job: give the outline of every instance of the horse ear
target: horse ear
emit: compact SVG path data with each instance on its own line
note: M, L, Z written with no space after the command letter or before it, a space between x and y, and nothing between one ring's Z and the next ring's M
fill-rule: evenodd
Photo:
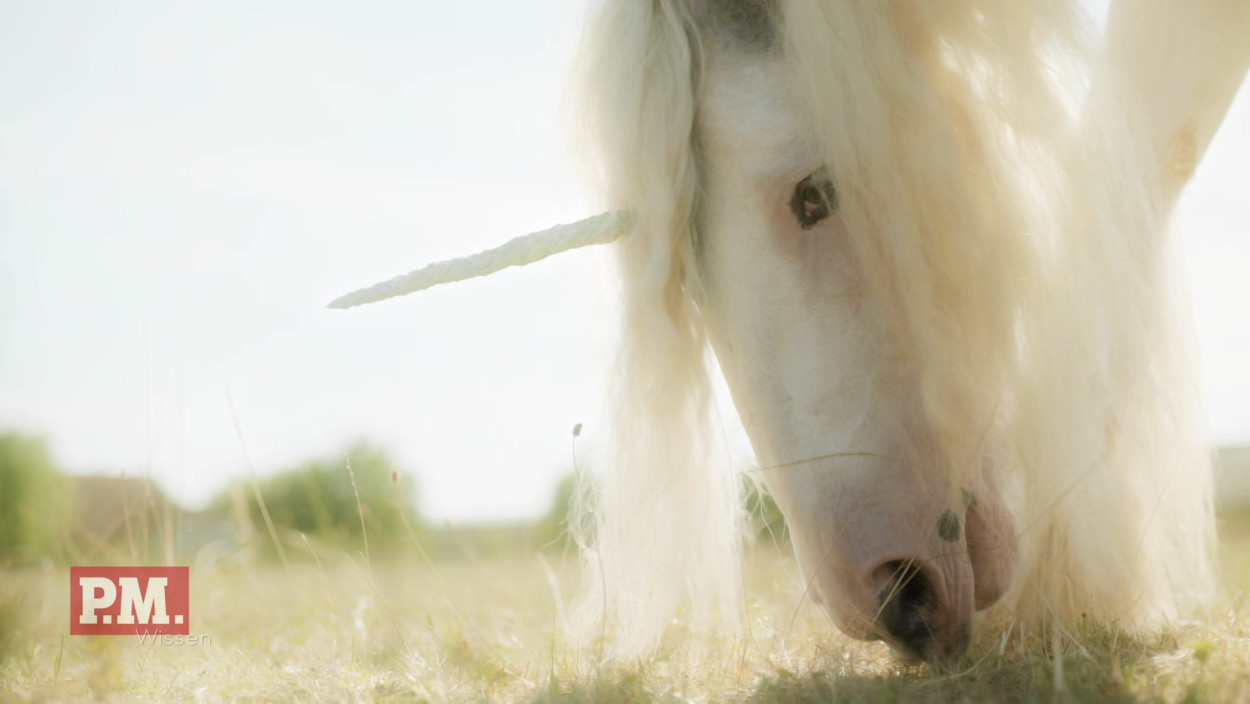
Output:
M487 275L511 266L521 266L541 260L560 252L585 246L612 242L629 231L632 221L632 214L626 211L612 211L568 224L564 224L516 238L499 247L466 257L434 263L408 273L337 298L329 304L330 308L345 309L415 292L437 285Z

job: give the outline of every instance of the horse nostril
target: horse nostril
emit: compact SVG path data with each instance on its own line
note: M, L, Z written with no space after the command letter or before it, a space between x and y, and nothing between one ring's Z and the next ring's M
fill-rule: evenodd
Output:
M924 659L932 655L931 648L935 636L933 621L940 606L937 594L928 577L912 560L895 560L882 564L874 573L878 583L883 585L878 594L879 608L877 623L892 636L895 643L913 657Z

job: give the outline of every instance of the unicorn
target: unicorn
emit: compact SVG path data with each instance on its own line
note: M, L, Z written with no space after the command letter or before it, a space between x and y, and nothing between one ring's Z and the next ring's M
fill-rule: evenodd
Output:
M1250 63L1250 2L1114 1L1102 36L1073 2L889 2L846 0L605 0L596 12L574 82L605 215L527 236L467 259L435 264L341 298L332 307L350 307L534 261L569 248L611 242L619 262L622 308L619 383L611 405L615 439L582 526L587 621L611 624L614 653L649 649L680 607L699 618L741 619L742 477L729 467L715 418L712 375L722 372L766 485L785 517L808 595L851 638L883 640L901 654L936 661L965 651L976 619L1028 632L1068 632L1086 615L1138 630L1201 614L1214 593L1212 473L1197 385L1185 288L1176 271L1168 225L1170 209L1205 151Z

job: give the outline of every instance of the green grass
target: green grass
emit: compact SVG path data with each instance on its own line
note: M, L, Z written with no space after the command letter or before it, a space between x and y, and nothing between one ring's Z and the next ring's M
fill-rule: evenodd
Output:
M263 545L220 540L198 550L191 562L191 633L206 639L196 644L151 644L128 637L70 637L68 566L51 562L0 571L0 701L303 701L760 702L1032 702L1089 701L1250 702L1250 509L1221 513L1221 561L1228 598L1204 622L1176 624L1147 638L1129 636L1110 624L1090 622L1061 637L1025 640L1001 627L982 627L967 655L936 667L899 661L882 644L851 641L832 628L820 610L805 599L789 549L758 547L746 557L745 633L736 639L693 633L678 618L655 655L624 663L603 664L597 644L575 646L563 628L568 598L576 593L576 560L532 549L545 543L513 527L419 535L405 523L406 544L382 557L333 541L306 538L284 528L287 565L263 558ZM113 545L93 560L123 564L141 553L132 542L128 551ZM431 563L415 541L441 545Z
M321 563L293 561L289 568L227 555L192 563L192 632L212 639L197 645L152 645L127 637L76 637L68 635L68 570L50 565L5 573L0 581L0 700L77 701L92 698L107 701L535 701L539 702L734 701L768 702L1005 701L1245 701L1250 692L1250 621L1240 607L1241 591L1234 589L1233 604L1207 623L1179 626L1144 641L1102 625L1089 623L1070 639L1041 644L986 636L960 660L938 667L899 662L880 644L852 642L839 635L811 603L801 604L794 560L782 551L762 547L747 559L749 631L741 640L710 640L686 633L679 623L656 656L616 666L600 666L594 646L579 650L565 639L549 574L535 555L440 561L431 566L417 559L366 566L361 557L319 555ZM1229 529L1223 558L1232 580L1247 567L1250 521L1240 520ZM562 594L573 593L575 564L546 556Z
M0 701L528 701L539 702L738 701L758 702L1139 701L1250 702L1250 613L1244 603L1250 581L1250 512L1222 516L1221 560L1230 598L1207 622L1177 625L1145 639L1131 637L1106 624L1087 623L1069 636L1032 642L986 627L965 657L937 667L898 661L883 644L849 641L832 628L818 608L802 599L795 562L787 551L762 546L747 557L747 630L739 640L693 634L679 621L655 655L626 663L602 664L596 644L578 648L565 636L563 606L576 589L576 560L521 551L481 559L466 550L461 558L425 562L417 553L369 565L361 552L350 554L306 541L290 544L290 567L253 557L254 552L204 548L192 562L191 633L208 639L195 645L158 645L127 637L68 636L69 568L51 563L0 572Z

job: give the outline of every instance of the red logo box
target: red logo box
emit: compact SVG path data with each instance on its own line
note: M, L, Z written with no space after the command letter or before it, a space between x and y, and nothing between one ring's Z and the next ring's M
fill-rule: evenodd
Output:
M72 635L189 635L189 568L185 566L169 567L71 567L70 630Z

